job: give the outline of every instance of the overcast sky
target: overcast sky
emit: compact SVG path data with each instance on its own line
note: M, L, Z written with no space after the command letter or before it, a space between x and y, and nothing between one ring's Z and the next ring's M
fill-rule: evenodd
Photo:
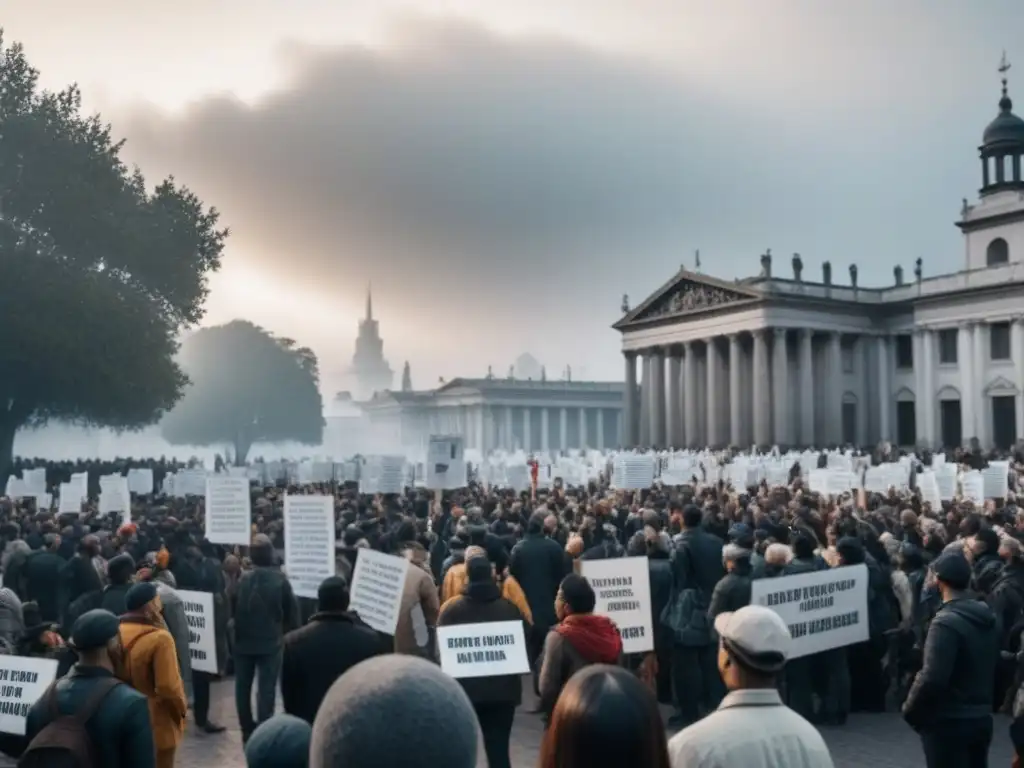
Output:
M924 257L926 275L962 268L963 248L954 222L963 196L973 200L981 180L976 148L999 99L997 66L1003 47L1020 66L1011 72L1011 92L1024 108L1024 4L1017 0L857 0L518 0L514 3L471 0L187 0L133 3L118 0L3 0L0 16L8 40L21 40L49 88L79 81L90 109L102 111L151 181L171 172L220 209L234 233L208 305L208 324L244 317L315 348L329 388L349 361L368 282L398 386L402 362L409 359L417 388L432 386L440 376L482 375L489 363L502 373L519 353L529 351L554 373L571 363L576 378L622 379L615 322L623 292L636 304L700 250L704 271L728 278L755 273L763 249L771 247L781 271L798 251L810 276L828 259L842 280L855 262L864 284L889 282L893 265Z

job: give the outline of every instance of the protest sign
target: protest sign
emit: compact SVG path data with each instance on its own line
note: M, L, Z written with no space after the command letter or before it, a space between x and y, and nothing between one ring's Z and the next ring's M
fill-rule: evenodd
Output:
M177 590L179 596L182 600L189 630L189 651L192 669L211 674L218 674L214 609L214 597L212 593L187 590Z
M223 475L211 475L206 478L205 523L206 537L211 543L247 546L251 543L251 522L250 489L248 479Z
M284 503L285 567L293 591L298 597L317 598L319 585L327 578L335 574L335 543L334 500L332 496L316 495L297 495L287 494Z
M438 642L442 670L454 678L468 678L523 674L530 671L526 650L523 624L520 620L443 626L437 628Z
M429 439L426 464L426 487L432 489L453 490L467 486L467 471L464 453L463 438L459 436L442 436L432 435Z
M752 582L751 604L765 606L777 613L787 623L794 644L789 658L796 658L865 641L869 638L867 603L868 574L867 565L859 564L827 570L768 579L758 579Z
M621 454L614 459L611 485L617 489L644 489L652 487L655 473L655 461L654 456L645 454Z
M596 602L594 613L608 617L616 624L623 642L623 652L627 654L654 650L654 634L651 609L649 566L647 557L630 557L601 560L580 560L580 574L586 578L595 592Z
M0 732L19 735L26 735L26 719L30 709L55 679L58 665L57 659L50 659L0 655Z
M375 630L393 635L397 625L407 570L409 565L407 560L362 547L358 552L351 588L350 608L365 622Z

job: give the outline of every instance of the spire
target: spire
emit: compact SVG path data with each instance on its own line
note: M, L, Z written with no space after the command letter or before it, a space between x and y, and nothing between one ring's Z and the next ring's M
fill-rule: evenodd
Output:
M406 392L412 392L411 372L410 365L407 360L404 365L402 377L401 391Z
M1001 74L1002 90L1002 97L999 103L1000 110L1003 112L1012 112L1012 101L1008 95L1008 82L1007 73L1012 68L1004 49L998 70Z
M373 320L372 309L372 283L368 283L367 295L366 302L366 311L365 320Z

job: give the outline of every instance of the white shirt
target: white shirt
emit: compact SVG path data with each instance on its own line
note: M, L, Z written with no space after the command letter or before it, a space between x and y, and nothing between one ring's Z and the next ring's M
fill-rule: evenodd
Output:
M821 735L809 722L783 704L776 689L750 689L733 691L726 696L716 711L673 736L668 743L669 756L673 768L821 768L835 768L829 752Z

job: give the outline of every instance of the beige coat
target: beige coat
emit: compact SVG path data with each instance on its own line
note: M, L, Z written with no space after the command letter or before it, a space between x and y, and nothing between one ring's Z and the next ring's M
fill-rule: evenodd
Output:
M425 550L413 549L408 551L411 559L407 572L397 626L394 638L394 652L413 655L430 656L432 652L430 641L436 628L440 605L438 592L429 569Z

